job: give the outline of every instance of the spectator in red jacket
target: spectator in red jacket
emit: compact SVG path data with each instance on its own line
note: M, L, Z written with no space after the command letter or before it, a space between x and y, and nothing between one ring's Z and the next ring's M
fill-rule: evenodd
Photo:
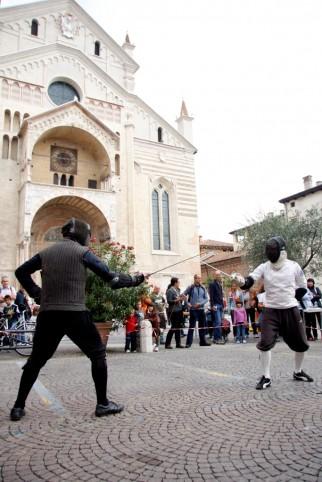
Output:
M135 313L135 311L133 308L130 314L126 319L125 322L126 335L125 348L125 352L128 353L132 352L136 352L137 348L137 337L138 323L138 319Z

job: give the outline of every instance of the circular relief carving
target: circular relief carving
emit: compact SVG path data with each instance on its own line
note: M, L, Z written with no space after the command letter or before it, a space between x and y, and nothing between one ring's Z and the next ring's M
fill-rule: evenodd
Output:
M63 147L55 146L51 146L51 171L67 173L68 174L77 174L77 150Z

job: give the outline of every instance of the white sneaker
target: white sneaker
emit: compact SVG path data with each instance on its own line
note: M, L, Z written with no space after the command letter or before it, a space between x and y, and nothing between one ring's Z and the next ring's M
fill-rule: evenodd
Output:
M158 346L155 346L153 349L154 352L158 352L159 350Z
M129 348L127 351L126 349L126 353L130 353L130 352Z
M235 342L238 344L240 344L240 341L238 340Z
M246 340L243 340L243 344L246 344Z

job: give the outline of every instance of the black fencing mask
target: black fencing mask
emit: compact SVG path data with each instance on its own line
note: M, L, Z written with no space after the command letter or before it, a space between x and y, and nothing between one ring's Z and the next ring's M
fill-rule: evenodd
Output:
M280 236L274 236L267 241L265 251L267 257L270 262L275 263L277 262L280 256L281 251L285 251L286 249L286 245L284 239Z
M75 241L84 246L88 246L90 240L91 232L89 224L88 224L83 221L73 218L72 218L63 225L62 229L62 233L63 237L66 237Z

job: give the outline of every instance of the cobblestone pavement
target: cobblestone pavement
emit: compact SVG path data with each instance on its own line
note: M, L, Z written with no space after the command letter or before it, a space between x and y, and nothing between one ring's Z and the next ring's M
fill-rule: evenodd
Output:
M108 481L159 481L163 480L224 481L252 481L264 479L268 481L322 481L322 383L321 378L322 342L311 343L311 349L307 354L304 367L315 379L314 384L292 381L293 355L281 341L274 350L272 367L273 381L272 387L264 391L255 391L254 384L260 373L257 351L254 344L201 347L195 345L189 350L163 350L150 354L126 354L112 340L108 354L109 372L109 394L111 399L126 404L126 410L121 415L99 418L94 417L95 399L88 360L69 344L64 344L57 354L42 371L39 380L28 399L26 416L19 422L9 422L8 414L16 394L23 359L12 353L0 353L1 396L0 401L0 435L1 439L0 462L0 480L7 482Z

